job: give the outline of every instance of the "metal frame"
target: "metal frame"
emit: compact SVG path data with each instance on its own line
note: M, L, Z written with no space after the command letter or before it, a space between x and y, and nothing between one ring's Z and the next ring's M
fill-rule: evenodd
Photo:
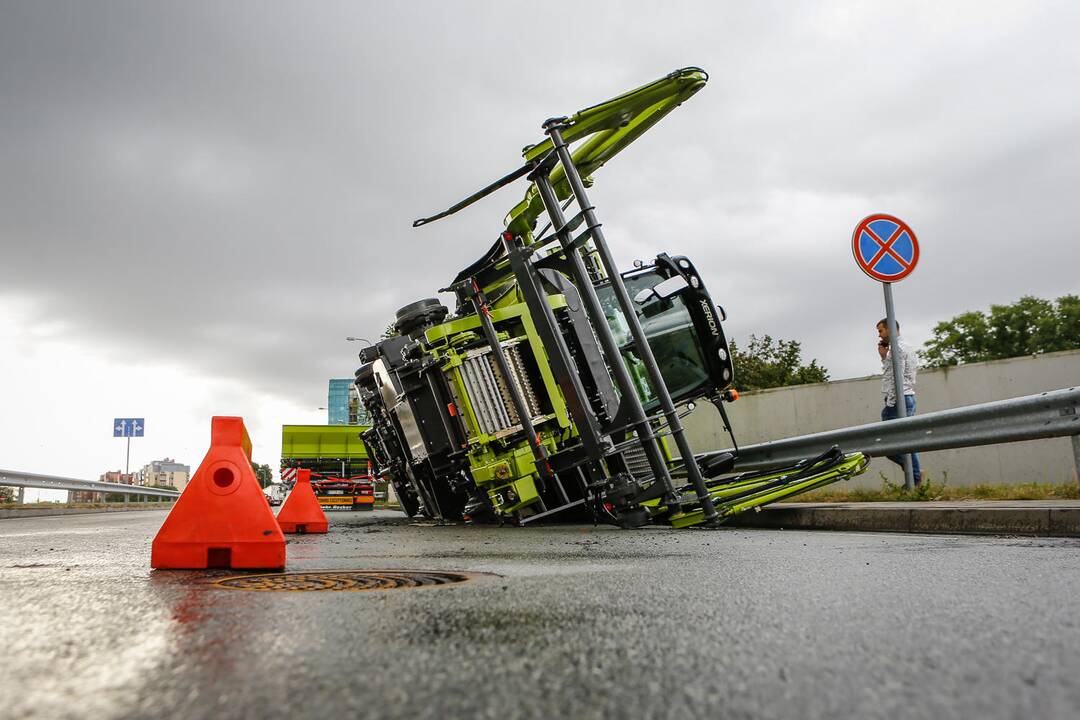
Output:
M579 292L586 313L603 350L621 396L620 415L625 407L656 480L668 495L674 491L674 484L627 368L622 361L617 342L608 324L592 281L571 235L572 222L567 223L549 178L549 169L545 162L530 177L536 186L563 250L572 279ZM627 293L617 270L611 280L613 287L621 287L624 297ZM577 171L568 155L569 164L567 175ZM631 307L630 313L640 330L635 311ZM594 233L593 242L599 243ZM634 339L636 344L639 337L635 334ZM645 340L642 330L640 339Z
M735 466L739 471L788 465L838 444L846 452L859 452L875 457L1059 437L1074 436L1074 449L1080 446L1075 438L1080 435L1080 386L914 416L886 422L878 422L747 446L740 446ZM704 461L727 450L698 455L699 461Z
M568 347L533 266L519 239L507 232L501 236L511 267L530 312L534 326L545 347L555 377L563 393L568 411L572 417L583 445L591 459L597 461L610 449L609 444L602 436L597 419L588 403L580 375L575 372Z
M576 247L582 240L590 241L606 273L631 335L634 348L646 370L653 391L659 400L668 428L683 458L692 459L694 455L665 382L617 266L607 244L603 231L562 131L567 127L565 118L555 118L545 122L543 127L550 139L585 224L586 229L579 240L572 239L547 173L535 173L534 180L568 258L573 257L574 274L594 327L615 374L633 423L654 473L655 481L662 484L667 493L675 492L669 470L663 460L652 428L630 379L612 332L608 326L591 282L587 276L582 277L584 266ZM709 499L709 493L700 469L694 460L685 463L689 479L704 510L706 524L715 522L719 516Z

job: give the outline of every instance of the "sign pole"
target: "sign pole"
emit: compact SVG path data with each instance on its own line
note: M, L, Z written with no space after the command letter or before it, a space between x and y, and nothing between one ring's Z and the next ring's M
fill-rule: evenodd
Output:
M130 435L126 438L127 442L127 446L125 466L125 475L129 475L130 451L130 443L131 437Z
M907 417L907 413L903 385L903 363L899 342L891 285L907 277L916 267L919 257L919 244L915 234L909 225L895 216L878 213L867 217L858 223L852 236L852 251L857 265L869 277L882 283L886 308L886 321L894 379L896 415L898 419ZM905 478L905 490L909 492L914 488L914 478L911 454L901 455Z
M903 365L896 323L891 283L883 282L887 327L889 335L890 353L894 377L895 404L898 419L907 418L903 384ZM905 479L905 490L909 492L914 488L914 478L911 457L908 453L902 456Z

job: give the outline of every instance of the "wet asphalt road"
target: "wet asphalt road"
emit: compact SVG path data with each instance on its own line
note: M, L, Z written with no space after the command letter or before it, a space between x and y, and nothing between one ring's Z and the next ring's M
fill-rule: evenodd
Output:
M633 531L577 526L520 529L415 526L396 513L331 513L331 534L290 539L288 570L413 568L489 572L465 584L432 589L361 592L257 592L216 588L207 581L233 572L152 572L148 566L150 543L165 513L152 511L0 521L0 684L1 718L687 717L928 718L1077 718L1080 709L1080 540L821 533L763 530L680 531L653 529Z

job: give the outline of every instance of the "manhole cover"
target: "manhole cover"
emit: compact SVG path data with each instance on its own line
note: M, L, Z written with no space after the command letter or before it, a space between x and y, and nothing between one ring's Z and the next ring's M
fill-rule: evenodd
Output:
M404 571L341 571L294 573L279 573L228 577L213 582L214 586L230 589L257 591L361 591L403 589L442 586L464 582L471 578L470 574L434 571Z

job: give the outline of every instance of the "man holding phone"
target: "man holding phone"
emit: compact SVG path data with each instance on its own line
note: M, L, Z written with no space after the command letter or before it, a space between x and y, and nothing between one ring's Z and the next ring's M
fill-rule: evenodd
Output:
M883 421L893 420L899 417L896 404L894 375L887 319L881 319L876 326L879 338L878 349L883 368L882 391L885 397L885 405L880 414ZM900 332L900 323L896 322L897 334L897 345L900 351L903 380L903 399L908 417L915 415L916 404L915 389L917 366L915 355L899 336ZM921 483L921 472L918 455L913 453L911 457L914 484L918 487ZM903 466L902 456L889 456L888 459L897 464Z

